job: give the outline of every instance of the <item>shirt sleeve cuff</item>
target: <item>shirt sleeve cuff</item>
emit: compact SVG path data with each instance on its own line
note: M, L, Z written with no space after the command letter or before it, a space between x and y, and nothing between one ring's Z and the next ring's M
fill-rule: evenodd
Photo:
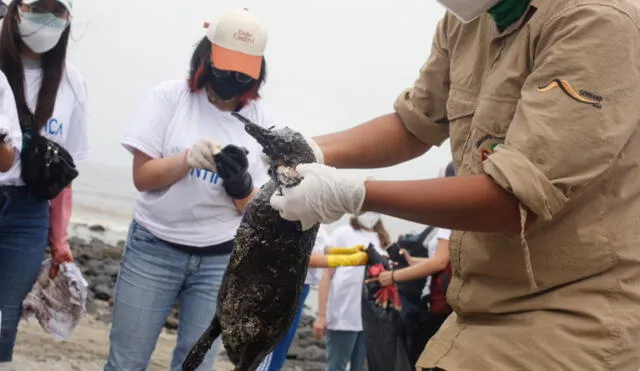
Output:
M124 137L121 141L121 145L133 155L135 149L142 152L148 156L152 158L161 158L162 154L158 151L153 149L141 141L135 138L131 137Z
M394 110L406 127L408 131L421 141L430 145L440 146L449 136L447 131L443 125L436 124L431 118L417 108L411 101L411 89L406 89L399 95L394 104Z
M550 220L568 201L567 197L532 163L520 152L506 145L499 145L483 164L484 172L503 188L513 194L531 211L544 220Z

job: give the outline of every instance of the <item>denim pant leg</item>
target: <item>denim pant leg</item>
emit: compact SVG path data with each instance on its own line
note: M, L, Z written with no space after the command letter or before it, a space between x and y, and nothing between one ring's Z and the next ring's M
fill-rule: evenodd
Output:
M31 289L39 273L47 243L49 220L49 209L48 202L34 200L23 187L13 188L1 187L0 191L8 195L9 199L0 211L0 310L2 314L2 321L0 325L0 362L11 362L22 309L22 302Z
M155 237L143 227L132 221L117 281L113 312L113 321L110 333L110 348L105 371L145 371L168 314L175 303L186 276L186 269L189 255L174 249Z
M289 330L285 337L275 349L274 349L269 371L279 371L284 365L288 351L294 339L299 324L301 319L305 301L310 289L310 285L304 285L300 295L297 312Z
M305 284L300 294L297 311L293 321L286 335L275 348L272 352L268 354L255 371L279 371L283 366L286 361L286 357L289 349L294 339L299 324L301 320L303 308L310 289L310 285Z
M327 358L326 371L347 371L347 366L351 361L358 337L361 332L334 330L328 330L326 337Z
M181 365L191 348L210 324L216 310L218 294L224 273L229 262L230 254L211 256L190 256L186 268L187 273L183 288L179 295L180 305L180 313L177 343L173 353L171 371L182 371ZM219 337L208 352L203 362L196 370L200 371L211 371L221 343L221 337Z
M364 333L365 332L361 331L356 333L356 338L355 342L351 356L350 367L350 371L363 371L364 369L366 358L366 349L365 344Z

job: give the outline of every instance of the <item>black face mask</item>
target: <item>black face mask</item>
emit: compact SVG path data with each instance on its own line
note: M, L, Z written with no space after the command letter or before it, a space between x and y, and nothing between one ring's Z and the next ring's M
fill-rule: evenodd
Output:
M236 98L250 90L255 80L245 75L234 72L222 71L218 70L216 71L212 68L211 74L209 77L209 81L213 90L218 97L223 100L229 100Z

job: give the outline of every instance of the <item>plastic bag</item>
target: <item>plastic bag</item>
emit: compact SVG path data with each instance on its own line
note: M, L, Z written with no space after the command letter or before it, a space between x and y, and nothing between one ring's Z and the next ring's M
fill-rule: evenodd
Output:
M48 259L43 261L37 281L22 303L22 319L28 321L35 317L43 329L52 336L55 341L66 340L72 332L86 312L86 301L88 293L88 284L77 266L73 263L64 263L60 264L57 276L53 279L48 278L51 261Z
M401 306L400 296L395 285L383 288L377 281L363 284L363 293L361 302L364 338L367 351L367 362L369 371L411 371L415 370L409 359L404 337L404 332L400 314ZM365 274L365 280L376 277L384 270L391 270L390 260L377 253L373 247L369 246L367 253L369 257Z

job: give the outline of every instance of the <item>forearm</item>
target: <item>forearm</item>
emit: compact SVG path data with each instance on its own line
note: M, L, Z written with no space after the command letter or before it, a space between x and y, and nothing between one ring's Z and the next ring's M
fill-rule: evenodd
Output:
M325 268L329 267L328 258L326 255L320 254L312 253L310 257L309 263L309 267L314 268Z
M396 282L403 282L423 278L432 274L439 271L443 270L446 266L447 262L445 260L433 258L426 258L419 263L396 271L393 273L393 277Z
M72 213L72 192L71 185L61 191L60 194L50 201L50 221L48 238L49 242L49 246L53 249L60 249L68 247L68 230Z
M329 287L333 270L331 269L327 269L322 272L322 277L319 284L318 293L318 316L321 317L326 318L326 313L328 297Z
M187 175L190 170L190 168L185 158L185 153L179 154L164 158L153 159L140 152L136 152L134 156L133 177L135 187L141 192L158 190L169 186L175 183Z
M243 199L239 200L234 199L233 202L239 212L243 213L247 205L255 195L259 192L259 188L255 187L254 188L254 189L250 195Z
M10 170L14 162L16 154L14 147L10 145L5 144L0 146L0 172L6 172Z
M362 211L374 211L423 224L452 229L486 232L519 233L520 225L519 203L517 199L498 185L487 175L475 175L413 181L366 181L366 195ZM527 225L535 221L535 214L528 214Z
M410 160L423 154L429 149L429 145L422 142L409 132L396 114L387 114L347 130L313 138L323 151L325 164L331 166L339 168L376 168L390 166Z

